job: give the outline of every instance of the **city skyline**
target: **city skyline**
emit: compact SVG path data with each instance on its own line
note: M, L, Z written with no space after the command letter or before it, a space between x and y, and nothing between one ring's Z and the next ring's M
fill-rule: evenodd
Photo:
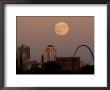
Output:
M73 56L71 57L58 57L56 51L57 51L53 45L48 45L45 50L43 54L41 56L41 61L40 63L30 59L30 47L25 45L22 45L17 48L16 57L17 55L16 62L16 73L19 74L94 74L94 65L90 65L86 63L81 61L80 58L80 57ZM76 50L76 51L82 46L83 46L87 47L90 51L91 53L91 49L86 45L80 45ZM94 59L94 54L93 56L93 61ZM75 51L74 55L76 53ZM92 52L91 54L93 54Z
M17 46L22 45L20 44L25 44L29 46L31 48L31 52L30 53L31 59L36 60L39 62L40 62L42 53L49 44L54 45L55 47L58 51L57 53L59 57L64 57L62 56L68 57L73 56L75 50L79 45L84 44L88 45L91 49L94 54L94 17L90 16L91 17L81 17L77 16L77 17L72 16L64 17L59 16L57 17L30 17L28 16L24 17L20 16L18 17L17 18ZM54 29L56 23L62 22L62 21L67 23L69 27L69 32L64 36L58 36L54 31L55 27ZM87 49L82 47L81 50L78 51L81 53L77 53L77 55L79 54L80 58L82 55L82 59L83 61L88 63L93 64L92 60L86 60L88 59L92 59L90 53Z

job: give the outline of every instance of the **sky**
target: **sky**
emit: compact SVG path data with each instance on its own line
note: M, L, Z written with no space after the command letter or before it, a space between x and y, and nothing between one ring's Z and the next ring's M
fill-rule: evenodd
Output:
M94 17L92 16L17 16L16 19L16 23L17 47L23 44L24 44L30 47L31 52L30 59L35 60L39 62L41 61L41 56L44 52L44 51L48 45L54 45L57 51L57 56L60 57L69 57L73 56L74 53L76 48L80 45L84 44L88 45L91 49L94 55ZM79 56L81 61L82 61L88 64L93 64L93 60L89 50L85 47L81 47L76 54L76 56ZM69 28L69 29L68 33L64 36L60 36L55 33L55 25L60 22L63 22L67 24Z

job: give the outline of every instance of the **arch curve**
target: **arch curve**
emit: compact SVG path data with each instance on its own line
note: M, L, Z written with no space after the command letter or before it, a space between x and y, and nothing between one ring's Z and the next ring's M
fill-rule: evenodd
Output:
M76 49L74 53L74 58L76 54L76 53L79 49L81 47L86 47L90 52L92 56L93 61L94 63L94 56L92 51L89 46L85 45L79 45Z

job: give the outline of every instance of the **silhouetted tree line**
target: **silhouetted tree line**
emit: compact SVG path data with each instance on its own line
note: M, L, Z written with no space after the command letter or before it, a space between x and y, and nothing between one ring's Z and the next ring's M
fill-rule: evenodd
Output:
M80 73L83 74L94 74L94 65L85 65L84 67L80 68Z
M79 71L69 70L65 70L61 69L63 68L59 63L55 62L46 62L48 63L43 63L42 66L42 68L37 67L35 66L31 66L33 67L29 70L25 71L21 68L16 67L18 68L16 68L16 73L19 74L94 74L94 65L86 65L80 68Z

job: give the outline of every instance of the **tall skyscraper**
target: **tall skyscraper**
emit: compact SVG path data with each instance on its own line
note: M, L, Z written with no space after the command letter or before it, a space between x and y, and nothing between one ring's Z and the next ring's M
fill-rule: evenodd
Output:
M21 46L17 48L17 53L23 54L22 55L24 60L25 59L30 59L30 48L28 46L22 45Z
M29 59L30 59L30 48L27 46L25 46L24 49L24 53L26 54L26 58Z
M56 58L57 56L55 47L52 45L47 45L49 46L45 49L43 59L44 57L44 61L42 62L55 61L56 61Z
M16 56L17 60L18 67L22 68L23 64L23 61L26 59L30 59L30 48L28 46L22 45L18 47L17 50ZM21 64L22 64L22 65L21 66Z

